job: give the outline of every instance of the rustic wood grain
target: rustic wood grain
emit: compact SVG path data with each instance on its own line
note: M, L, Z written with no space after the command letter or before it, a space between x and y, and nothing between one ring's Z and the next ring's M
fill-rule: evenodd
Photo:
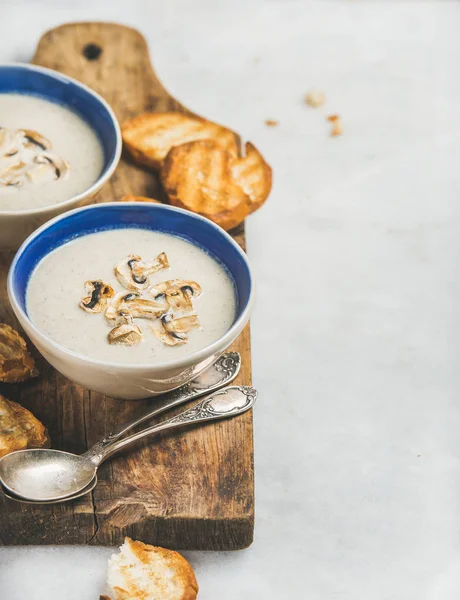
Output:
M248 546L253 540L254 501L252 413L246 413L238 418L188 430L175 436L151 439L125 454L114 458L100 469L98 485L92 494L71 503L45 507L21 505L0 495L0 544L120 544L126 534L150 543L181 549L240 549ZM146 110L158 111L171 110L189 112L164 89L152 69L145 40L137 31L120 25L96 23L75 23L61 26L46 33L41 39L33 62L65 73L92 87L110 103L120 121ZM0 385L0 393L32 410L49 428L53 447L79 453L84 451L117 424L125 420L148 401L126 402L115 400L77 386L60 375L35 353L40 371L40 378L22 384ZM156 176L124 157L111 180L98 195L98 202L115 200L126 194L151 196L164 201L164 196ZM6 299L6 275L12 254L0 254L0 320L18 326ZM249 328L245 329L232 348L242 353L243 365L237 383L251 384ZM244 227L232 232L235 238L244 248Z

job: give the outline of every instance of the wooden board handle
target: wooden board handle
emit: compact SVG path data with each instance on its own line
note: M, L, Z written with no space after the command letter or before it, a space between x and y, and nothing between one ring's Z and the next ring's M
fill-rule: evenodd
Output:
M184 107L170 96L156 75L150 62L148 47L145 38L136 30L119 24L90 22L64 24L47 32L41 38L32 62L47 67L57 70L84 82L100 94L113 106L118 118L122 120L139 113L140 109L157 111L176 110L184 111ZM175 106L171 107L171 100Z

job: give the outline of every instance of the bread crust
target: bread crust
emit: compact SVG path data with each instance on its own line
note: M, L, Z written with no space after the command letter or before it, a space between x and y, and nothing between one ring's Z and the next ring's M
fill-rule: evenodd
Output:
M0 458L11 452L24 449L34 448L49 447L50 440L45 426L28 410L19 404L8 399L0 394Z
M136 162L160 171L164 160L170 150L174 147L191 141L212 138L219 146L237 154L235 134L229 129L200 117L192 117L179 112L153 113L146 112L126 121L121 125L122 135L125 146Z
M236 183L245 191L249 198L249 205L251 213L260 208L266 200L271 190L272 184L272 170L259 151L250 141L245 144L245 156L237 158L232 162L232 175Z

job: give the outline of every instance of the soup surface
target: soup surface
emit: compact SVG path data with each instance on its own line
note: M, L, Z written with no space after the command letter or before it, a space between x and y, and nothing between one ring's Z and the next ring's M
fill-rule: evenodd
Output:
M0 210L12 211L36 208L52 205L68 200L89 188L98 178L103 168L104 162L103 150L97 135L85 121L75 113L65 107L38 97L21 94L0 93Z
M41 260L32 274L27 288L26 301L28 315L35 325L54 341L71 350L95 359L118 363L149 363L173 361L201 349L220 338L232 325L235 317L236 303L233 281L223 266L200 248L181 238L167 234L144 229L124 228L88 234L62 245ZM201 294L193 299L193 311L199 319L199 325L186 332L187 342L171 346L166 345L152 331L153 318L135 318L134 322L142 332L142 340L134 345L110 344L107 335L113 328L113 323L109 322L104 313L93 313L83 310L79 304L82 298L86 296L84 284L88 281L101 280L110 285L116 293L129 292L116 278L113 269L130 255L137 255L145 261L153 259L164 251L170 266L160 270L149 277L149 288L141 293L143 298L154 299L150 288L166 281L176 280L196 282L201 288Z

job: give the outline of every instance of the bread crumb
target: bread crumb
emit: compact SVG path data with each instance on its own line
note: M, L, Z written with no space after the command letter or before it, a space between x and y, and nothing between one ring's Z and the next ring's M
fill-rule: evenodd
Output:
M270 127L274 127L278 125L279 123L279 121L272 119L266 119L265 122L266 125Z
M331 132L331 136L337 136L342 135L343 131L343 129L341 119L339 115L337 114L333 114L335 115L330 115L326 117L328 121L332 123L333 125Z
M307 93L304 100L306 104L312 107L317 108L325 104L326 98L325 100L325 95L323 92L317 91L312 91L308 93Z

